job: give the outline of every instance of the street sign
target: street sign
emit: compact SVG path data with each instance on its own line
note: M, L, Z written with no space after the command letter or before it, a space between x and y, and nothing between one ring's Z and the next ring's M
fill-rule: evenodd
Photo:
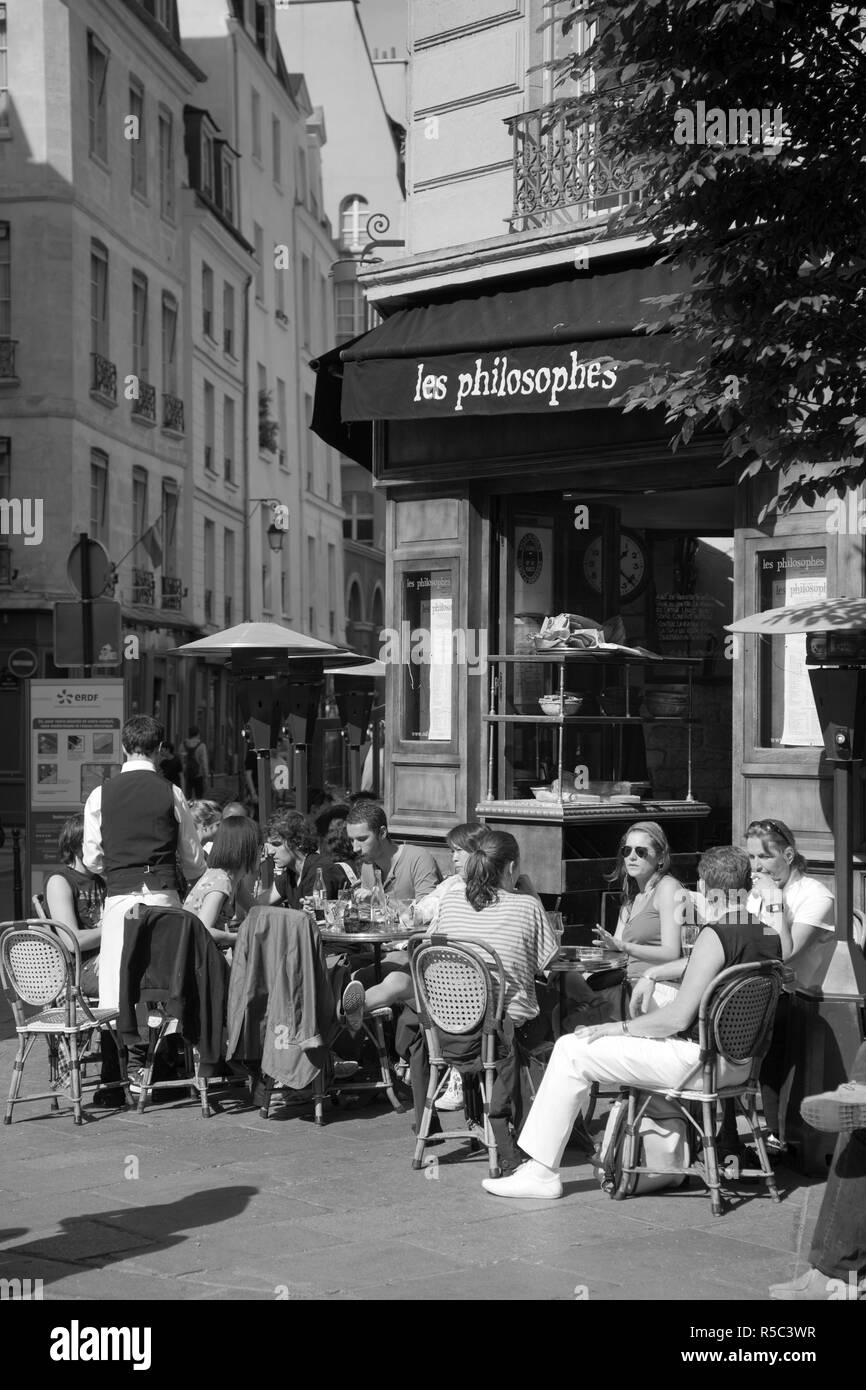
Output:
M86 666L118 666L122 659L121 604L112 600L94 600L90 605L92 616L92 650L90 654L85 653L84 615L85 603L73 601L59 601L54 604L54 664L61 667Z
M67 576L72 589L80 595L90 598L98 598L108 586L111 577L112 565L107 551L101 542L82 536L70 552L67 562ZM83 576L81 563L84 563L85 571ZM85 579L87 584L86 593L84 586Z
M35 676L38 670L38 657L36 652L28 648L20 648L13 651L8 658L7 666L10 673L19 679L25 679Z

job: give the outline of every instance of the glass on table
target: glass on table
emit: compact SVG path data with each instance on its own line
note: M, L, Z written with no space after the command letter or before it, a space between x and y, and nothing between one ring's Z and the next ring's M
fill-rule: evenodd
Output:
M685 958L689 959L701 929L700 925L696 923L684 923L681 929L681 937L682 951Z
M348 904L344 901L338 900L327 900L324 905L324 913L326 925L330 930L340 932L344 931L344 923Z

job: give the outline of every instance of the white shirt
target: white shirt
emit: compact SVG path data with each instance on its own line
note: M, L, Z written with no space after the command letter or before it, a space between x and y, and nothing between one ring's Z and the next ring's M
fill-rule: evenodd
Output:
M196 828L183 793L179 787L169 784L172 790L175 816L179 826L177 854L184 876L190 882L199 878L207 866ZM104 857L101 827L101 804L102 784L91 792L85 804L82 858L86 868L93 873L103 873ZM120 773L143 772L158 775L154 764L149 760L138 758L125 762Z
M822 983L835 943L834 910L834 896L824 883L808 875L799 875L782 887L785 921L789 928L796 922L815 927L818 933L797 959L796 986L802 989L816 988ZM774 913L767 911L756 894L749 898L748 907L768 926L775 928ZM829 915L831 921L820 920Z

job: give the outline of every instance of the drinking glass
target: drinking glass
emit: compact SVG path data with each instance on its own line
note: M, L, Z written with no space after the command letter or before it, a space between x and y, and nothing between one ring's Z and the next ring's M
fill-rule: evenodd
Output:
M690 957L701 928L699 924L695 923L684 923L681 929L681 939L683 955L688 960Z

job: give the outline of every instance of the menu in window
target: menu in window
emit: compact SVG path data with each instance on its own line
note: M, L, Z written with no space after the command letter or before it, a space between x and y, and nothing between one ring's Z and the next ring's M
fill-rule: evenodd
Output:
M772 680L775 685L780 673L783 699L780 733L770 741L774 744L795 747L823 747L823 740L806 665L806 633L797 633L774 639ZM764 552L760 557L763 608L797 607L821 600L827 596L826 549L819 548Z

